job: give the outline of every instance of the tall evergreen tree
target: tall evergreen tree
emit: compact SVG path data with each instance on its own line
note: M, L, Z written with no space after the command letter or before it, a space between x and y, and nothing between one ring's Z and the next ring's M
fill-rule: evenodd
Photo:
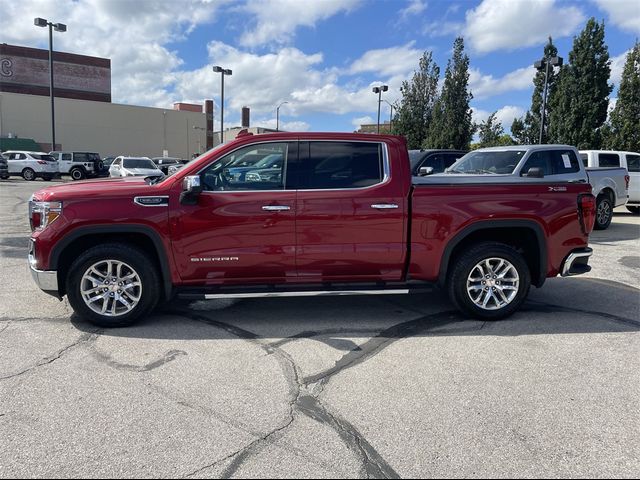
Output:
M534 90L532 95L531 106L528 112L521 119L514 119L517 133L513 132L513 124L512 127L512 132L520 144L537 144L539 141L541 117L545 78L545 70L537 72L533 80L534 86ZM547 84L547 101L553 94L557 74L552 66L549 66ZM543 58L549 59L558 55L558 51L550 36L548 42L544 48ZM547 144L550 106L549 101L547 103L542 142Z
M489 116L487 120L478 124L479 142L479 148L494 146L498 145L500 139L504 133L503 127L496 117L497 115L497 110Z
M404 81L400 89L402 97L395 105L396 113L393 120L393 133L406 136L409 149L418 149L425 140L432 117L433 107L437 97L437 89L440 72L439 68L432 58L432 52L424 52L419 61L419 70L415 72L411 81Z
M525 126L524 120L521 118L514 118L510 129L513 137L518 144L529 144Z
M426 140L422 145L427 148L439 148L468 149L471 140L475 129L471 115L470 101L473 97L468 88L469 78L469 57L464 52L464 42L462 37L457 37L454 42L452 58L448 62L442 92L433 109L433 117Z
M604 22L598 23L592 17L587 23L583 31L574 39L573 48L569 55L569 63L562 67L556 80L556 85L550 100L549 134L550 140L556 143L566 143L582 149L599 149L602 144L601 128L606 120L610 94L613 86L608 83L610 72L610 63L608 49L604 41Z
M613 149L640 152L640 44L637 40L632 50L628 53L623 71L621 80L618 90L618 95L616 104L610 115L610 134L606 140L606 147Z

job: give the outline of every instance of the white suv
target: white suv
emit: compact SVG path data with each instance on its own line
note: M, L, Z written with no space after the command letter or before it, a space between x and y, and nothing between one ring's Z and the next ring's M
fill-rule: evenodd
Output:
M55 177L59 176L58 164L55 158L43 152L17 151L8 151L3 154L8 159L8 175L21 176L28 181L32 181L38 178L48 181Z
M132 157L118 156L112 163L109 169L110 177L147 176L163 176L163 173L149 157Z

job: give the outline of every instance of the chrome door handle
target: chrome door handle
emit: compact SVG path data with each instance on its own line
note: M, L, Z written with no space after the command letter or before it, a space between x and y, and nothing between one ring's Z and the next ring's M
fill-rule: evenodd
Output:
M262 210L267 211L287 211L291 209L291 207L290 206L278 205L265 205L267 206L262 206Z
M372 203L371 208L378 209L396 209L400 207L396 204L373 204Z

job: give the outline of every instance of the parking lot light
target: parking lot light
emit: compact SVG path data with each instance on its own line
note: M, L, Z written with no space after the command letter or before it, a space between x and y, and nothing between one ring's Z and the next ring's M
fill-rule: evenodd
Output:
M224 139L223 135L224 129L223 125L224 111L224 79L225 75L232 76L232 69L225 69L219 66L213 66L213 71L217 73L221 73L221 105L220 103L221 118L220 143L224 143Z
M380 105L382 100L381 99L381 93L388 90L388 86L386 85L383 85L379 86L373 87L373 93L377 93L378 95L378 104L377 125L377 132L379 135L380 131Z

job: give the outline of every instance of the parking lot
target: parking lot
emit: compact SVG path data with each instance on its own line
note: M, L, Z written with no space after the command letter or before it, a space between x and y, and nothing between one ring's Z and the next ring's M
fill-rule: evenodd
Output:
M441 292L407 296L250 299L240 301L174 302L133 328L100 330L74 316L69 305L41 292L32 281L26 262L29 233L27 203L31 193L50 184L13 179L0 182L0 466L0 477L292 477L357 477L380 478L419 477L639 477L640 465L640 218L618 208L609 229L591 234L592 272L578 277L549 279L542 289L533 289L524 308L508 320L496 322L471 321L460 316Z

